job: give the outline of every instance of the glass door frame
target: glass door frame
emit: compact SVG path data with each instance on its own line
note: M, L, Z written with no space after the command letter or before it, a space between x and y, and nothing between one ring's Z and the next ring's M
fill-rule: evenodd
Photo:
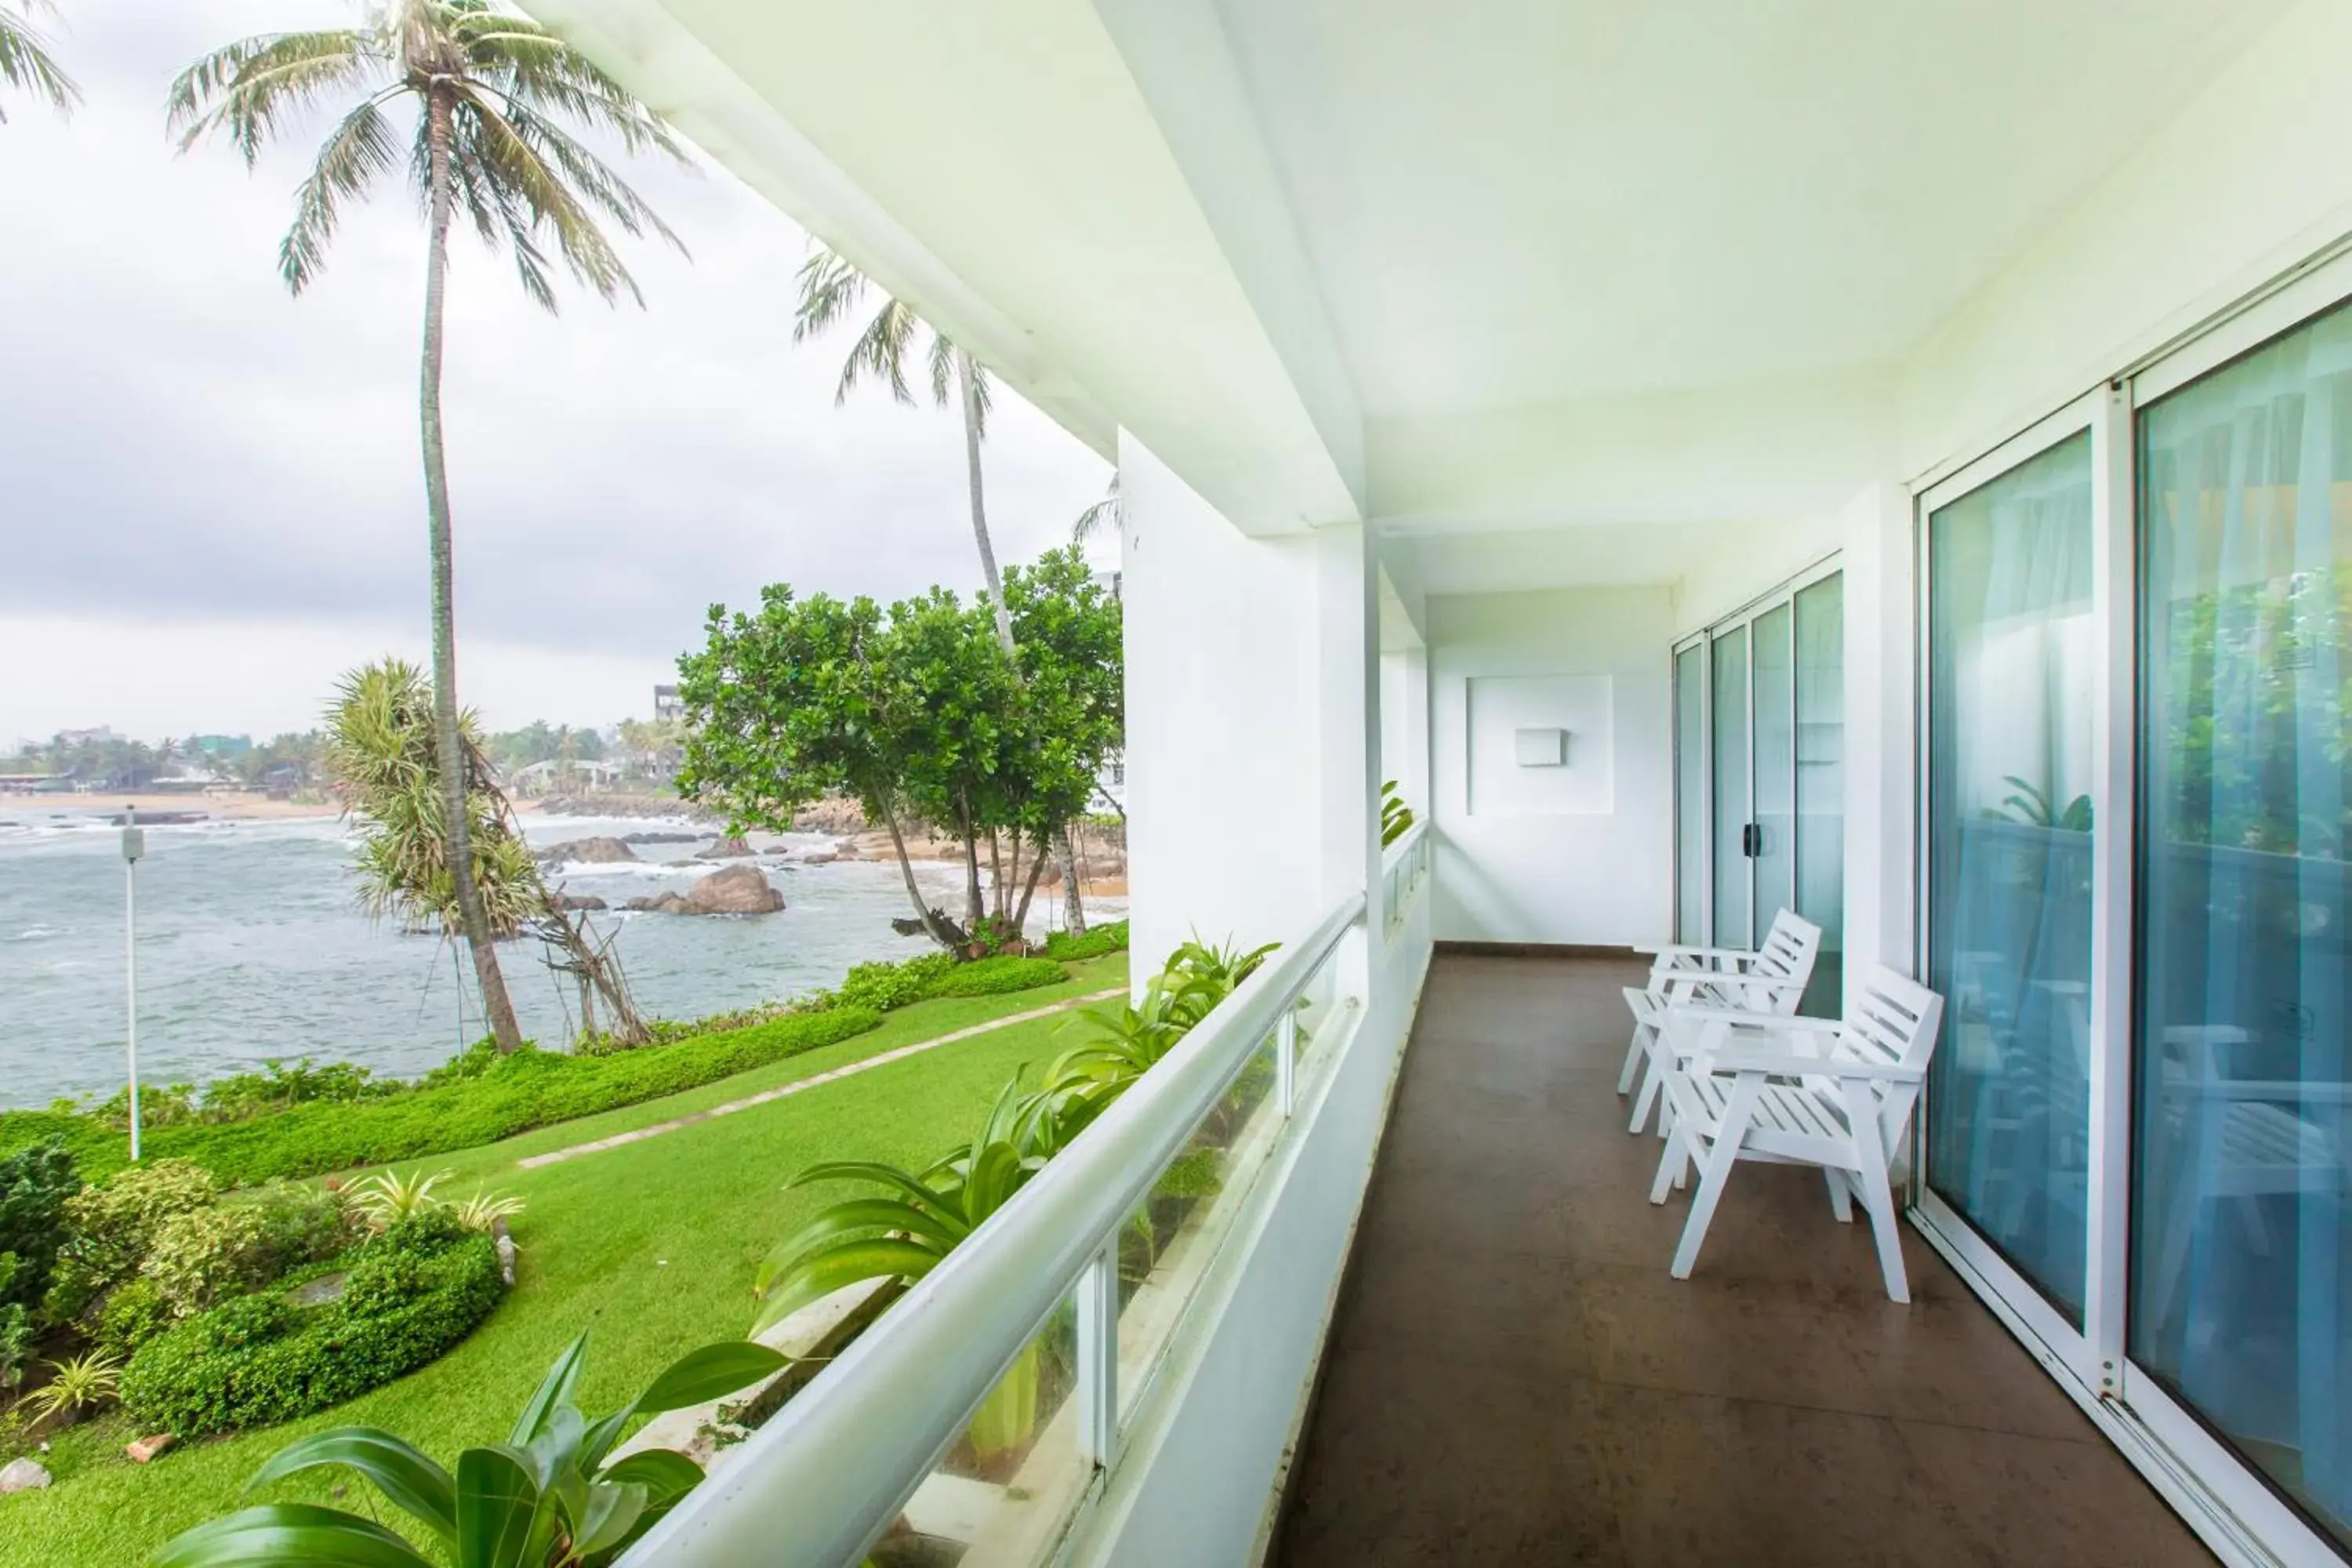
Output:
M2250 1545L2277 1561L2341 1563L2347 1556L2196 1414L2175 1398L2158 1378L2126 1358L2119 1324L2114 1361L2120 1373L2116 1398L2158 1449L2160 1457L2191 1478L2182 1487L2194 1500L2199 1490L2214 1498L2251 1533ZM2126 440L2136 440L2137 410L2352 300L2352 256L2339 256L2294 277L2180 344L2152 358L2110 389ZM2126 488L2116 521L2126 573L2137 573L2138 542L2137 498ZM2140 602L2134 578L2120 656L2136 683L2143 629L2137 616ZM2126 907L2122 984L2128 1001L2137 933L2127 927L2137 910ZM2128 686L2128 718L2136 725L2146 721L2148 692ZM2118 1210L2127 1210L2129 1166L2125 1167L2114 1202ZM2132 1110L2128 1082L2123 1096L2126 1127ZM2132 450L2125 452L2126 487L2130 482ZM2136 786L2139 778L2135 765L2126 781ZM2168 1497L2174 1490L2152 1475ZM2128 864L2122 889L2129 894ZM2126 1030L2137 1024L2127 1013Z
M1790 612L1789 729L1793 757L1799 709L1794 605L1799 594L1844 571L1842 549L1818 558L1733 610L1672 641L1667 653L1668 689L1673 704L1682 699L1675 679L1676 659L1695 647L1701 652L1700 721L1696 742L1700 760L1699 809L1706 829L1699 837L1700 931L1675 940L1704 946L1717 945L1715 873L1718 848L1714 829L1716 711L1713 645L1716 639L1737 630L1748 634L1746 684L1749 718L1745 762L1750 819L1755 815L1757 728L1754 719L1756 689L1755 621L1778 608ZM1677 786L1672 873L1677 915L1684 865L1683 805L1678 791L1683 763L1679 709L1670 714L1675 750L1673 758ZM1756 873L1752 866L1748 875L1751 949L1761 941L1771 916L1756 909ZM1796 899L1798 835L1802 831L1792 804L1789 849L1792 904Z
M1912 1211L1916 1221L1992 1293L2048 1363L2100 1399L2116 1398L2123 1359L2131 1099L2131 852L2134 816L2132 647L2130 631L2134 597L2131 528L2111 526L2131 511L2133 447L2129 413L2117 388L2101 387L1915 493L1915 563L1919 653L1916 667L1915 858L1916 973L1930 973L1932 725L1933 590L1929 520L1935 512L2061 444L2089 432L2092 461L2093 626L2098 649L2092 699L2092 951L2088 993L2089 1064L2084 1300L2081 1330L1929 1184L1928 1102L1933 1087L1924 1089L1913 1121Z

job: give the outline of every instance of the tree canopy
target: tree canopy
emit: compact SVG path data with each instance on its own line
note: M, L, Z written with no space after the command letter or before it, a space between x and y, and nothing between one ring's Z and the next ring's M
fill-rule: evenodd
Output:
M1101 763L1124 741L1119 604L1098 586L1076 552L1064 550L1005 573L1005 598L1019 648L1017 668L995 635L996 607L984 594L968 603L942 587L882 608L871 598L800 597L789 584L769 585L755 614L711 607L704 648L680 658L680 691L692 725L680 791L724 808L735 826L789 829L795 810L825 794L849 795L890 834L921 928L950 948L1017 936L1050 844L1088 804ZM908 831L920 824L952 836L964 844L968 897L961 923L922 897L905 847ZM978 869L983 843L993 871L992 902L982 904Z

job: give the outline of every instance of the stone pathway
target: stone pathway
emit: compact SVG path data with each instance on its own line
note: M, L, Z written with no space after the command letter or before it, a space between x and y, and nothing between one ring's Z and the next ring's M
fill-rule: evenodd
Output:
M520 1169L533 1169L643 1141L723 1116L789 1097L953 1043L1016 1025L1045 1018L1091 1003L1126 996L1128 988L1121 986L1073 997L1050 1005L1012 1015L898 1047L775 1089L671 1120L522 1159L517 1163Z

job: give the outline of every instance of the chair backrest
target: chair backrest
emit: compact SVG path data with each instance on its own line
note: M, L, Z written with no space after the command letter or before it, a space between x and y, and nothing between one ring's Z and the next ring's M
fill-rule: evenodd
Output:
M1784 907L1776 916L1749 973L1759 978L1802 983L1810 981L1823 937L1822 928ZM1794 1014L1802 992L1794 986L1774 991L1739 986L1736 981L1726 981L1718 990L1730 1004L1753 1011Z
M1924 1074L1936 1047L1945 998L1917 982L1899 974L1883 964L1871 964L1854 989L1854 998L1832 1048L1833 1054L1846 1059L1915 1068ZM1886 1152L1891 1158L1900 1142L1920 1089L1916 1082L1887 1081L1880 1091L1879 1118Z

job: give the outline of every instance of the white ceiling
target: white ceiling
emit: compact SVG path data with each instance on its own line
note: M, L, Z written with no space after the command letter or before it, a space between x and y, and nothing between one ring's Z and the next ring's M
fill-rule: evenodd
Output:
M1916 342L2185 100L2195 86L2287 7L2281 0L1218 0L1221 14L1367 419L1394 419L1806 376L1891 362Z

